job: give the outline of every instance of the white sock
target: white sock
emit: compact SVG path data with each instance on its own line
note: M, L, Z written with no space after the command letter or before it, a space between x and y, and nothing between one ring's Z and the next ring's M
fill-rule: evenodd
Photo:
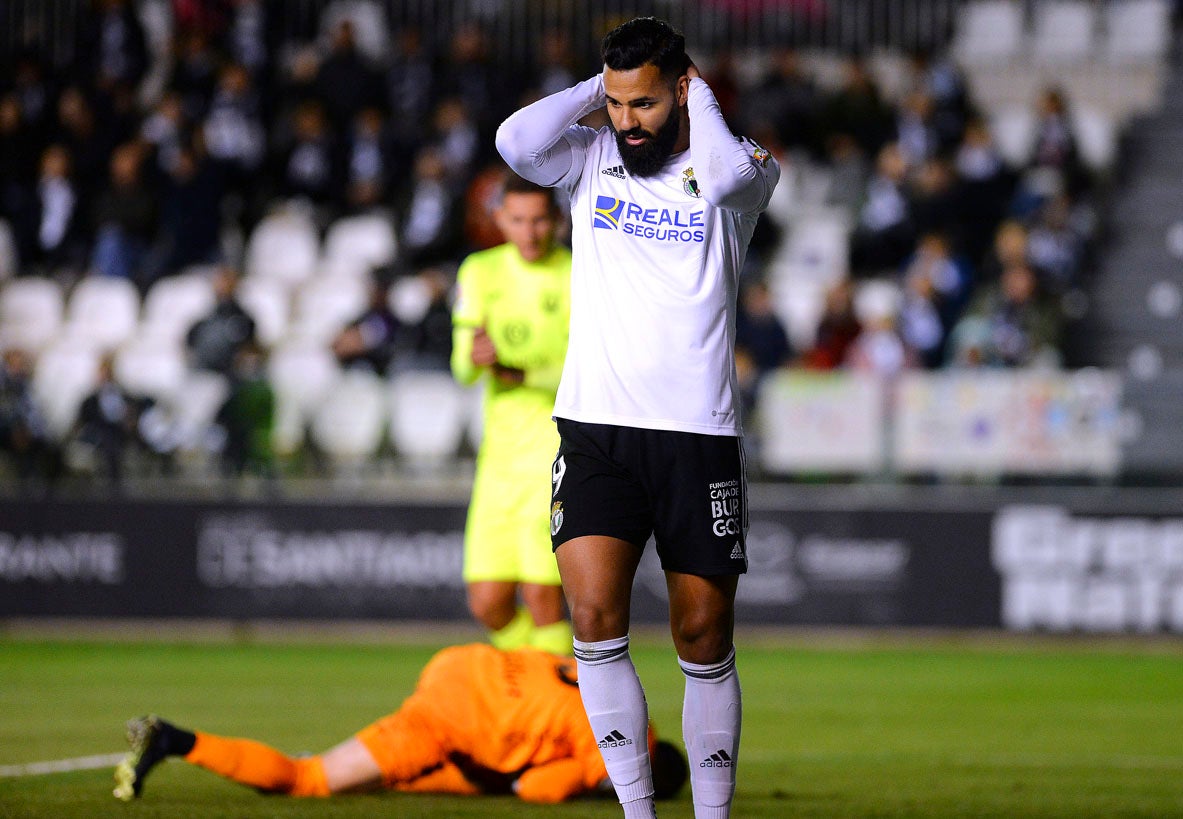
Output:
M683 734L687 750L695 815L696 819L724 819L728 818L735 789L735 766L737 762L742 716L742 701L740 685L735 665L735 653L734 649L718 664L700 665L678 660L686 679L683 712Z
M628 650L629 640L627 636L596 642L573 641L579 679L579 688L586 713L599 745L607 770L627 819L647 819L656 815L653 798L654 791L647 743L648 727L647 705L642 687Z

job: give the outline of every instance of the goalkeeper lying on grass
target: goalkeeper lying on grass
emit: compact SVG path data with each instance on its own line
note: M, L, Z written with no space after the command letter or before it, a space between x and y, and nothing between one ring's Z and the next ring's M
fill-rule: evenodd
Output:
M469 795L511 792L530 802L552 803L583 795L612 792L602 758L580 701L574 661L532 649L502 651L481 643L444 649L427 662L414 691L399 708L323 754L297 759L256 741L187 731L151 715L128 722L128 738L133 749L115 770L115 796L126 801L140 796L147 774L171 755L263 792L301 796L318 796L377 789ZM658 796L674 796L686 780L686 762L680 751L669 742L658 742L651 728L648 741Z

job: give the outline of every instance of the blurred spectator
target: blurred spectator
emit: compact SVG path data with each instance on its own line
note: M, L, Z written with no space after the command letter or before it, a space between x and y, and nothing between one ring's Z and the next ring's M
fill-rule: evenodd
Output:
M849 134L859 145L863 153L868 156L875 156L889 139L892 115L890 109L883 101L878 87L863 60L858 58L848 58L843 67L843 79L840 88L825 99L820 112L820 126L823 139L838 133Z
M77 63L85 77L99 89L107 93L118 85L135 88L143 77L149 64L145 36L134 6L129 0L92 0L90 10L84 12L75 29L80 34L76 51Z
M139 422L149 403L131 395L114 380L111 357L107 356L100 362L97 387L81 403L68 448L70 462L73 467L94 470L117 489L122 485L124 476L124 461L129 448L144 443L138 432Z
M281 150L275 161L276 193L287 198L302 198L322 208L329 206L335 198L334 186L337 180L336 151L333 135L321 104L314 100L307 100L299 105L292 114L291 140Z
M1007 169L984 119L974 117L967 122L960 145L956 149L954 162L957 178L957 209L961 222L960 239L966 255L976 263L981 260L992 240L995 228L1003 217L1012 193L1013 183L1012 175Z
M762 376L769 371L787 364L792 354L788 334L774 310L769 286L762 280L748 282L742 286L736 319L736 332L735 343L747 351L758 376Z
M898 319L898 329L907 347L915 353L919 364L934 369L943 362L947 335L960 316L971 293L972 283L970 269L959 259L954 257L947 234L929 233L921 238L915 252L904 269L902 302Z
M827 203L841 207L853 219L857 218L866 198L869 175L868 161L858 144L849 134L837 133L828 137L825 144L826 158L829 165L831 179L826 198Z
M1061 194L1078 195L1085 186L1087 175L1080 158L1065 97L1058 88L1047 88L1041 94L1037 103L1035 140L1031 156L1023 171L1013 208L1018 216L1025 217L1037 212L1045 201Z
M1051 294L1059 295L1078 285L1085 247L1085 237L1080 234L1072 221L1072 202L1065 193L1048 199L1039 210L1037 218L1029 231L1027 257L1036 270L1042 287Z
M455 274L441 267L429 267L397 283L394 288L391 307L402 328L398 341L396 357L392 365L398 369L440 370L449 371L452 348L452 324L450 300Z
M874 174L867 185L865 198L858 215L858 221L851 238L851 270L857 275L873 274L878 271L897 268L911 251L915 240L915 229L911 203L907 188L907 167L905 159L897 144L889 143L878 152Z
M537 45L536 91L540 98L570 87L583 79L582 70L575 58L575 51L568 32L560 27L552 27L542 32Z
M895 120L895 139L909 168L918 167L936 155L940 147L940 138L934 123L934 101L927 91L916 89L906 95L897 109Z
M376 278L371 283L368 307L362 314L348 324L334 339L331 346L341 365L346 368L360 368L381 375L386 374L395 355L400 335L400 325L388 303L387 290L383 283Z
M221 172L201 149L200 139L195 144L181 147L164 183L156 276L174 273L192 265L212 264L221 260L221 204L225 189Z
M168 86L171 91L179 96L184 114L191 121L200 121L205 117L218 84L219 62L206 34L198 28L182 27L178 32L174 47L175 57Z
M216 88L202 127L206 150L225 175L229 189L247 201L258 186L257 172L263 165L266 148L266 133L262 116L261 102L250 75L242 65L231 63L220 69Z
M395 153L382 111L376 106L367 106L360 111L355 119L346 148L344 181L345 185L345 208L347 212L361 212L381 204L389 195L392 183L396 176Z
M194 368L217 372L232 378L235 359L240 350L254 343L256 339L255 321L238 302L236 297L238 273L230 267L221 267L213 278L216 301L216 305L210 314L196 322L188 331L186 341Z
M844 279L831 287L826 293L823 312L818 324L813 345L802 357L801 363L808 368L827 370L840 367L846 359L849 346L861 332L862 327L854 309L854 283L848 279Z
M862 329L848 347L844 364L850 369L873 374L892 379L906 369L916 366L915 357L904 342L898 330L895 315L889 311L870 316Z
M357 114L362 108L378 103L382 98L380 76L358 50L353 20L342 16L332 30L329 52L322 61L316 77L315 88L333 131L341 134L346 133Z
M139 143L125 143L115 150L111 157L109 186L99 195L94 207L95 241L92 257L93 268L97 274L127 278L143 287L146 283L142 278L143 266L157 230L159 217L157 196L144 176L144 151Z
M47 139L52 115L52 105L55 94L54 84L47 75L45 63L41 55L34 49L19 50L14 59L11 81L12 92L19 102L24 122L31 133L39 140Z
M1019 220L1007 219L1000 223L994 234L992 243L988 253L982 261L977 279L980 284L990 284L999 282L1003 270L1013 265L1026 264L1028 260L1028 230Z
M224 37L226 48L231 60L245 67L257 84L265 83L270 65L272 48L270 33L272 29L269 25L268 2L264 0L229 0L231 6L230 17Z
M181 150L189 136L190 124L185 115L182 100L179 94L173 90L165 93L152 111L146 116L140 129L140 137L154 148L159 172L170 173L174 171Z
M36 232L29 244L31 251L25 257L30 263L51 271L61 267L84 268L88 246L85 234L85 217L81 212L79 191L73 180L70 157L64 146L55 144L47 147L42 154L37 192L35 219L32 226Z
M92 197L104 184L108 171L110 157L117 144L114 132L104 124L100 125L91 102L79 86L67 86L58 99L55 129L52 140L66 146L71 156L75 179L84 195Z
M767 69L758 81L742 98L741 113L749 124L744 129L746 133L759 133L762 123L767 123L785 148L817 148L817 124L819 95L812 79L804 73L799 52L782 45L773 47L768 56Z
M22 484L37 478L53 478L56 474L56 451L46 421L33 395L31 385L31 360L24 350L13 348L3 351L3 365L0 369L0 451L10 455L15 464L18 479Z
M422 123L426 121L436 96L435 75L430 57L425 50L422 33L417 27L407 24L395 34L394 52L386 71L387 98L391 107L393 133L401 154L414 155L421 146L422 133Z
M937 138L938 151L943 152L956 146L965 128L970 108L965 79L957 65L947 53L937 53L925 47L912 52L909 59L909 84L914 91L920 91L931 100L932 109L930 122Z
M410 187L396 205L397 223L400 227L399 243L405 266L414 268L457 259L463 252L458 242L461 226L458 210L460 203L448 182L446 158L441 149L435 146L427 146L422 149L415 159Z
M1056 366L1060 361L1060 318L1058 308L1040 289L1036 275L1030 265L1019 263L1008 266L1003 272L999 282L985 289L973 303L963 319L955 326L950 338L951 364L959 366L1026 367L1035 365Z
M465 193L463 205L464 209L464 237L468 246L475 250L487 249L502 243L505 239L494 217L508 172L504 164L499 161L487 165L473 177Z
M453 96L442 99L434 110L432 116L433 143L438 147L445 162L445 176L452 191L461 191L473 173L480 146L480 136L471 114L460 97Z
M35 221L32 188L36 173L37 143L35 136L25 123L20 101L15 93L0 94L0 217L7 217L16 225L18 234L32 235L32 225ZM30 247L22 253L32 252Z
M222 452L222 465L225 475L239 476L249 473L269 478L275 476L275 452L273 441L275 418L276 396L266 376L266 356L263 347L252 341L237 349L231 375L229 395L217 413L215 423L225 433L225 442Z
M960 203L955 189L956 179L951 165L945 158L931 157L921 164L913 175L908 191L913 227L917 235L933 232L940 232L955 236L961 230L962 222L958 208Z

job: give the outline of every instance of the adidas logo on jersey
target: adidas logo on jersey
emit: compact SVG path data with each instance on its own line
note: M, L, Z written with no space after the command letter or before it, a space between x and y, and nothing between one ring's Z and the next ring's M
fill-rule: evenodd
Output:
M721 749L699 763L699 766L705 768L727 768L732 767L733 763L732 759L725 750Z
M608 175L618 179L625 179L626 175L625 170L623 165L619 165L607 168L602 170L602 174Z
M736 541L730 554L730 559L744 559L745 557L743 550L739 541Z
M623 746L632 745L633 741L614 729L611 733L599 741L598 746L602 748L622 747Z

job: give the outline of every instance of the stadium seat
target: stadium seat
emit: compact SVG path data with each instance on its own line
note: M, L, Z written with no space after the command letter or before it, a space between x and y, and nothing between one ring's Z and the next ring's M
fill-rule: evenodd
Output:
M245 311L254 319L256 326L256 336L260 343L268 347L276 345L287 333L291 310L291 295L287 286L281 282L271 278L246 276L240 280L236 294L237 299Z
M355 271L366 276L375 268L390 264L396 259L398 247L394 227L390 217L372 213L340 218L331 224L326 233L324 245L324 266L326 271L341 272Z
M1157 62L1165 57L1170 46L1171 32L1171 3L1167 0L1121 0L1107 3L1105 7L1105 33L1103 45L1103 53L1108 61L1115 64Z
M958 16L952 48L955 58L964 65L1003 65L1017 57L1023 48L1024 34L1023 4L1017 0L972 0L962 7Z
M34 367L32 386L34 396L44 413L51 433L59 441L64 439L76 421L79 406L97 384L101 353L97 346L84 340L62 338L41 352Z
M334 355L323 345L304 339L293 339L282 343L272 350L268 366L268 376L276 395L276 410L275 431L277 453L286 455L298 451L304 443L307 424L320 404L334 387L341 376L340 367Z
M196 270L160 279L152 285L145 298L140 332L142 336L174 341L183 339L192 325L212 311L217 303L211 279L206 273Z
M272 278L291 287L310 278L316 273L320 254L320 242L316 228L310 217L298 208L286 207L265 217L255 228L249 238L246 249L245 272L248 277Z
M174 432L180 455L204 454L207 450L206 445L216 416L229 394L229 384L225 377L217 373L201 370L191 370L183 373L181 381L163 403L175 428Z
M827 286L817 281L773 280L770 285L774 311L783 324L789 336L793 349L801 351L808 350L815 343L817 327L824 311Z
M836 209L823 209L816 208L801 213L795 218L783 246L778 253L777 266L783 271L777 275L787 276L794 280L809 280L825 285L831 284L846 277L849 271L849 225L845 214Z
M862 325L869 324L898 315L902 298L902 294L898 283L889 279L872 279L860 282L856 287L853 301L855 313Z
M1096 43L1097 15L1095 5L1089 0L1046 0L1035 5L1031 39L1032 55L1039 64L1052 65L1086 61L1092 57Z
M49 344L57 337L63 320L64 300L61 288L53 279L26 277L5 282L0 290L0 348L20 347L30 352L36 352Z
M390 439L399 457L415 471L438 471L448 465L457 454L471 418L471 401L453 379L450 373L437 371L408 371L397 374L390 381Z
M355 468L378 452L383 440L386 426L386 388L380 376L357 370L345 373L315 411L311 420L310 431L311 440L338 467Z
M316 278L302 285L296 293L294 316L289 331L293 337L304 338L327 344L333 339L340 330L364 311L369 302L370 285L368 280L352 276L329 278Z
M66 320L63 330L65 335L91 342L103 351L112 350L132 337L136 331L139 323L140 297L134 285L126 279L92 275L78 282L68 297L66 309Z
M1071 113L1072 123L1081 159L1091 170L1103 172L1111 169L1116 156L1118 139L1117 128L1112 117L1101 110L1090 106L1082 106L1073 109Z
M121 346L114 354L113 367L115 379L132 395L160 400L172 396L180 387L187 373L185 351L178 341L170 341L154 336L140 336Z
M1034 144L1036 123L1033 111L1026 107L1007 106L994 112L990 118L989 127L999 153L1006 163L1013 168L1023 167L1029 161Z

